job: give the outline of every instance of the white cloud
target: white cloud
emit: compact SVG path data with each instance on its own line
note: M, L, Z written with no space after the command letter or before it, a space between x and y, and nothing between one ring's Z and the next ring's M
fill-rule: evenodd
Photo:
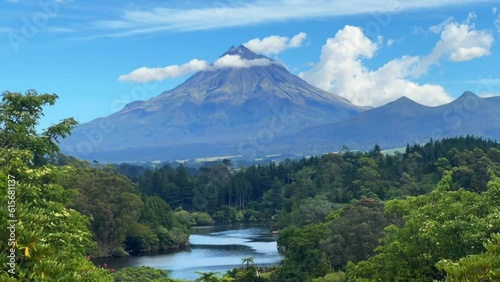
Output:
M437 43L431 53L422 59L416 71L415 75L420 75L426 73L429 67L437 62L444 57L451 61L458 62L467 61L485 56L490 54L490 49L494 40L493 36L490 31L482 30L476 30L473 22L476 17L475 13L470 13L466 20L462 23L458 23L452 19L448 19L439 25L431 27L430 32L439 33L441 38Z
M471 13L463 23L458 23L453 19L449 19L438 25L431 27L430 31L440 35L440 39L430 53L425 56L405 56L390 61L376 70L370 70L363 65L363 60L371 59L381 45L371 41L359 27L347 26L336 34L334 38L330 38L323 47L319 62L310 71L299 74L306 80L316 86L344 97L359 105L370 106L379 106L403 96L406 96L420 103L427 105L437 105L452 101L442 86L431 84L419 84L410 80L428 72L429 68L437 63L443 58L453 62L463 62L489 55L491 46L494 40L490 32L482 30L476 30L473 22L477 15ZM386 45L391 46L395 41L388 40Z
M365 70L361 63L361 57L369 58L373 57L378 46L365 36L360 28L351 26L345 26L345 28L337 32L336 37L327 39L326 43L322 48L320 61L311 71L300 75L310 83L320 88L327 90L332 90L336 88L335 82L341 81L346 82ZM352 85L352 87L357 87L361 85Z
M203 60L194 59L189 62L182 65L172 65L162 68L154 68L142 67L135 70L128 74L119 76L118 80L122 81L138 83L143 83L156 80L157 81L183 76L194 72L208 70L212 70L224 68L246 68L262 66L266 66L272 64L270 60L266 58L253 59L253 60L242 59L239 55L226 55L216 60L212 65Z
M211 6L187 9L173 8L165 6L147 9L134 8L125 11L117 17L94 22L94 26L109 33L96 34L91 38L106 37L119 37L170 30L181 31L200 30L252 25L291 20L301 20L311 18L376 13L398 12L426 8L444 7L449 5L474 4L478 0L443 0L439 1L421 0L391 1L353 0L337 0L333 6L331 0L252 0L248 1L236 1L223 4L217 1Z
M486 92L478 94L479 97L486 98L495 97L500 96L500 91L499 93L495 93Z
M456 50L451 53L449 59L452 61L456 62L467 61L484 56L490 54L489 50L485 48L474 46L470 47L460 47Z
M147 82L155 80L160 81L168 78L172 78L182 76L194 72L207 69L208 67L208 62L201 60L194 59L189 62L182 65L172 65L162 68L152 68L142 67L135 70L128 74L124 75L120 75L118 79L120 81L136 82L140 83L143 82Z
M306 33L301 32L291 38L276 35L272 35L261 39L258 38L252 39L245 43L243 45L255 52L268 55L274 54L278 54L289 48L295 48L300 47L307 36Z
M246 68L258 66L267 66L271 64L270 60L266 58L262 58L250 60L243 59L238 55L226 55L216 60L213 64L213 68L217 69L222 68Z
M396 44L397 44L401 43L404 39L404 37L400 37L402 38L394 39L388 39L386 43L386 46L390 47ZM383 44L383 42L380 43Z
M492 14L495 15L496 15L497 11L497 7L493 7L492 10Z
M290 41L288 45L291 48L295 48L300 47L302 46L302 42L306 39L307 35L306 33L302 32L299 33L290 39Z
M449 102L451 99L442 86L430 84L419 84L408 80L421 58L413 56L406 56L390 61L378 69L373 71L366 68L363 64L363 60L373 58L380 45L370 40L359 27L346 26L337 33L334 38L329 38L322 48L320 60L311 70L300 74L305 80L321 88L346 98L355 104L369 106L379 106L403 96L406 96L420 103L428 105L437 105Z

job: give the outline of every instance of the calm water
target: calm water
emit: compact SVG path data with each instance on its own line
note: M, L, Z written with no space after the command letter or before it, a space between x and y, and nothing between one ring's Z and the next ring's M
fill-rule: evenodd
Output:
M253 257L256 265L261 265L265 266L278 264L281 258L277 251L276 245L277 235L271 235L269 229L262 227L253 227L241 225L232 225L230 226L198 227L193 228L190 238L191 248L187 250L162 254L119 258L110 258L95 260L95 264L100 264L107 263L109 267L113 267L117 269L129 266L137 267L140 266L148 266L161 269L165 269L169 271L169 276L175 278L181 278L193 280L199 277L194 271L209 272L220 272L220 275L235 267L240 267L242 258Z

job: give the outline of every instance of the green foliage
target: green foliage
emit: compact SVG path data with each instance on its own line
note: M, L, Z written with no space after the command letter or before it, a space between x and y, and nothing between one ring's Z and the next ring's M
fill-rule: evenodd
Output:
M322 277L312 279L312 282L345 282L347 281L347 277L345 273L341 271L337 272L331 273L329 273Z
M328 231L327 235L321 242L321 248L327 251L329 260L332 266L336 269L345 269L349 261L356 263L374 255L374 251L383 235L383 230L390 222L390 218L384 214L384 205L382 202L366 198L362 198L358 203L344 207L338 216L327 223L328 227Z
M338 209L341 205L336 205L330 201L327 200L326 196L319 195L314 198L309 198L305 199L298 204L289 214L281 214L280 223L281 226L293 225L300 226L304 226L309 224L313 224L320 223L326 220L327 216L336 208Z
M249 257L247 258L243 258L242 261L242 265L246 265L244 266L247 267L247 268L253 265L254 263L254 257Z
M243 212L236 209L236 208L225 205L224 205L220 207L218 211L213 214L213 218L215 222L222 223L226 223L239 222L243 221L244 217L244 216Z
M88 219L74 210L67 209L61 201L65 194L61 186L45 181L68 172L67 168L42 167L30 168L23 164L21 157L30 153L10 150L1 164L0 181L7 184L7 174L16 175L16 199L16 242L17 256L16 277L17 281L40 281L44 277L49 281L96 281L101 275L104 282L106 278L106 271L98 269L85 259L86 252L93 246L92 237L88 229ZM9 238L9 234L6 209L2 209L1 213L0 233L2 238ZM8 202L6 185L1 185L2 201L2 206L6 207ZM4 254L11 248L6 240L1 240L0 248ZM1 256L0 263L4 266L7 262L7 256ZM1 272L0 278L9 276L8 272Z
M168 272L165 270L157 269L149 267L143 266L138 268L134 268L130 267L124 268L116 272L114 276L114 281L117 282L170 282L174 281L168 278Z
M195 280L193 281L198 282L217 282L221 281L221 278L215 275L219 273L217 272L201 272L197 271L195 272L201 276Z
M0 185L0 199L2 207L6 207L15 201L15 211L0 210L0 238L10 238L7 219L15 219L15 241L0 240L0 249L3 255L9 253L11 249L15 249L16 257L15 274L7 272L7 255L0 256L0 263L3 267L0 276L0 281L111 281L112 279L107 270L97 268L85 258L87 251L93 247L92 236L88 229L88 218L74 210L65 207L71 196L71 192L63 189L58 183L59 179L75 172L71 167L55 167L51 165L44 165L44 156L54 154L58 151L56 144L58 137L64 137L76 123L70 118L47 129L41 136L36 134L35 128L42 113L42 107L47 104L53 105L57 97L54 93L38 95L33 89L23 95L19 93L4 92L0 110L0 182L6 184L11 180L15 180L15 200L9 198L8 185Z
M37 134L36 129L40 119L43 115L43 107L47 105L53 106L58 97L56 94L40 94L35 90L29 90L23 95L22 93L6 91L2 93L2 101L0 104L0 147L14 149L23 150L33 155L35 162L40 161L46 154L53 155L59 151L57 144L59 138L63 138L70 134L71 129L78 124L73 118L65 119L58 123L49 127L40 135Z
M62 185L68 189L74 189L77 193L72 200L69 206L90 218L92 222L92 230L94 234L94 239L97 243L97 247L94 255L98 256L119 255L123 254L123 244L132 225L138 222L143 203L138 195L135 194L135 190L132 182L125 177L116 174L113 169L109 167L101 168L83 167L85 168L75 168L78 172L71 175L62 181Z
M191 216L194 220L196 222L195 225L200 226L214 225L214 220L212 219L208 213L204 212L193 212L195 213L191 213Z
M234 276L234 280L232 281L239 282L262 282L269 281L268 279L261 277L260 271L255 267L250 265L251 266L247 266L243 269L239 269Z
M493 180L489 183L487 191L480 194L463 190L450 191L451 173L447 173L436 189L429 194L402 200L393 200L386 204L386 212L402 217L403 222L389 226L385 229L386 236L381 240L382 245L377 249L379 254L355 266L351 265L348 272L350 282L365 279L387 281L429 281L433 279L443 279L442 273L434 266L442 259L456 260L462 257L472 254L477 254L483 251L482 241L493 233L500 231L500 211L498 207L500 191L500 179Z
M173 227L172 217L168 215L171 211L170 205L163 200L157 196L144 196L142 200L144 204L140 216L140 222L147 225L151 227L160 226Z
M326 258L325 250L321 248L321 240L326 236L328 231L325 224L316 224L314 225L308 225L302 228L298 228L294 226L284 229L278 240L278 249L280 253L285 255L285 259L282 261L281 266L273 275L273 281L289 281L285 279L302 279L307 278L311 273L314 277L326 275L331 269L330 262Z
M500 233L492 234L492 239L484 243L486 251L485 253L477 255L472 255L462 258L457 263L449 260L442 260L436 265L439 270L446 272L446 281L452 282L469 281L500 281Z

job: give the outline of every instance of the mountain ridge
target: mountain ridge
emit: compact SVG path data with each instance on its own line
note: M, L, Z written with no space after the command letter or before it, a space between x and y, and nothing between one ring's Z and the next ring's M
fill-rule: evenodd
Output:
M482 98L469 91L465 91L461 96L449 103L434 107L422 105L408 98L402 98L377 108L365 111L350 119L325 126L308 128L288 138L297 140L296 144L288 149L293 150L301 146L310 154L339 150L343 145L360 150L369 150L376 144L386 149L403 147L407 144L422 144L431 139L435 140L447 137L474 135L500 140L500 101L499 97L487 98ZM309 147L301 136L308 136L307 140L317 145ZM283 142L282 139L275 142Z

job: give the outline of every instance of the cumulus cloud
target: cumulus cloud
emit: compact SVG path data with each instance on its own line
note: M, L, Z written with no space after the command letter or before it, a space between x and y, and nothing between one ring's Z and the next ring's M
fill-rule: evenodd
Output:
M291 38L276 35L272 35L261 39L258 38L252 39L245 43L243 45L255 52L264 54L269 55L274 54L278 54L289 48L296 48L302 46L303 41L306 39L307 35L306 33L301 32Z
M368 69L364 64L364 60L373 58L381 45L369 39L360 27L346 26L333 37L328 39L326 43L322 48L320 59L311 70L298 74L305 80L318 87L346 98L355 104L366 106L379 106L404 96L426 105L433 106L451 102L451 98L442 86L433 84L420 84L413 81L411 79L427 73L430 67L444 58L453 62L460 62L475 59L490 54L490 48L493 42L493 37L490 32L476 30L473 23L476 14L470 14L466 21L458 24L454 19L449 19L439 25L430 28L431 32L440 34L440 39L430 53L425 56L405 56L391 60L380 68L373 70Z
M186 75L194 72L208 70L212 70L224 68L247 68L261 66L266 66L272 63L269 59L265 58L250 60L244 59L237 55L226 55L216 60L212 65L203 60L194 59L189 62L182 65L172 65L162 68L154 68L142 67L135 70L128 74L119 76L118 80L126 82L143 83L153 81L161 81L170 78L174 78Z
M429 67L437 63L440 59L445 58L454 62L460 62L467 61L489 55L491 47L494 41L494 38L490 31L482 30L476 30L473 21L476 17L475 13L470 13L467 18L463 23L459 23L452 19L448 19L439 25L431 27L429 31L440 34L440 39L435 46L430 54L424 57L416 70L416 75L420 75L426 73Z
M471 60L477 58L490 54L489 50L485 48L474 46L470 46L472 47L461 47L457 49L450 54L449 59L452 61L458 62Z
M441 86L429 84L421 85L408 80L413 68L418 64L420 57L406 56L390 61L378 69L372 71L363 66L363 60L373 58L380 45L368 39L361 28L352 26L345 26L342 30L338 31L334 38L329 38L322 48L320 60L311 70L300 74L303 79L321 88L346 98L355 104L369 106L379 106L402 96L406 96L418 102L428 105L438 105L452 100Z

